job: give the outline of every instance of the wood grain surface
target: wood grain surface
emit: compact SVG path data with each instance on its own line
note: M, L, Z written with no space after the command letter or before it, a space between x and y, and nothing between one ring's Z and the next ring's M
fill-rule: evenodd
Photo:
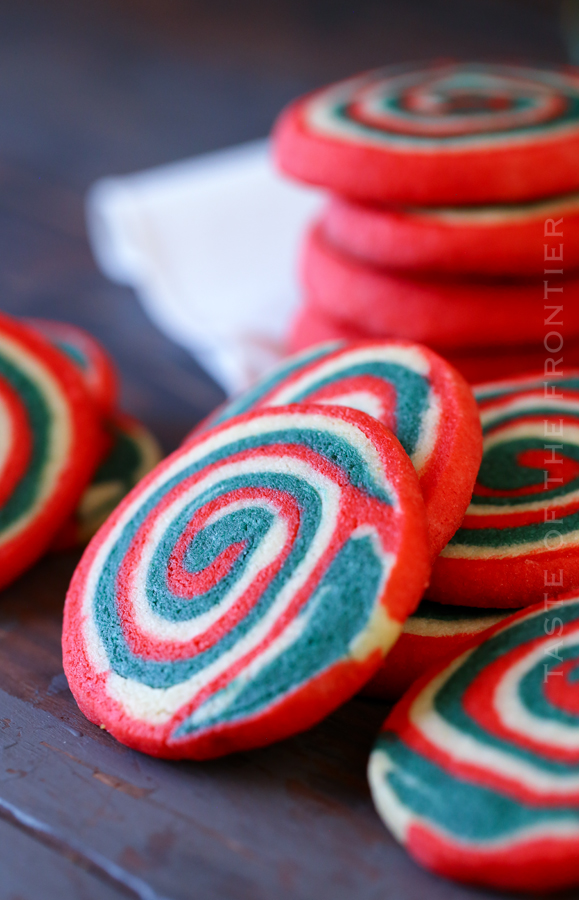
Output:
M0 1L0 308L11 313L65 319L90 329L116 358L122 378L122 405L149 425L169 452L192 426L223 398L222 392L186 353L169 342L149 323L132 292L109 283L95 269L84 232L83 195L89 184L100 175L130 171L264 135L278 109L297 92L364 67L400 59L445 55L564 60L564 48L558 29L556 3L488 0L399 0L393 2L329 0L188 2L184 0ZM78 557L75 553L49 556L1 594L0 607L0 900L187 898L239 900L461 900L498 896L445 882L420 870L394 842L372 809L365 774L368 751L387 710L381 703L356 698L312 731L269 748L205 764L165 763L128 750L85 720L74 703L62 671L60 636L63 597Z

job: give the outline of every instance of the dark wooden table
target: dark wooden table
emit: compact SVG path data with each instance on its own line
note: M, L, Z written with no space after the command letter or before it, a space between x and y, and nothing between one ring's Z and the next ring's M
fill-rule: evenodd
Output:
M0 307L10 313L64 318L92 330L117 360L122 378L124 407L146 421L170 451L195 422L222 399L221 391L192 359L154 330L131 292L108 283L95 269L85 237L82 202L86 188L99 175L135 170L266 134L276 111L292 96L311 86L367 66L400 59L448 55L564 60L566 52L558 30L556 3L489 0L409 0L348 3L343 0L228 0L198 3L181 0L95 0L81 4L76 0L1 0L0 5ZM0 607L0 900L137 897L260 900L307 898L341 900L457 900L490 896L436 879L415 866L384 829L372 807L364 776L368 750L387 709L382 704L357 698L309 732L272 747L207 764L163 763L126 749L84 719L74 703L62 671L60 633L63 598L78 555L49 556L1 595Z

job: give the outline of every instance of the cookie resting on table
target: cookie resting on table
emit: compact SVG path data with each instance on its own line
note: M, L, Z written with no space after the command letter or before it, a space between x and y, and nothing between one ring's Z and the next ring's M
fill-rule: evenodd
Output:
M447 603L497 607L519 607L538 602L546 592L559 594L579 587L579 371L567 371L564 377L549 379L542 375L486 384L474 388L483 430L483 458L472 499L461 526L435 562L428 592L430 598Z
M377 203L391 202L424 205L459 205L520 201L566 193L579 188L579 74L573 68L550 69L498 64L442 63L408 64L372 71L320 89L293 102L281 115L274 130L274 150L279 167L289 175L349 197Z
M322 215L322 228L329 241L339 249L373 265L419 273L457 275L543 277L545 269L561 269L563 265L563 225L564 221L565 255L564 264L567 271L579 267L579 193L538 202L497 206L427 208L394 206L388 207L357 203L344 197L334 197Z
M118 395L118 381L115 366L108 354L94 336L78 326L64 322L35 318L25 319L29 325L39 331L48 340L68 356L81 372L89 391L103 414L112 414L116 406Z
M310 727L360 689L375 672L420 598L430 573L424 506L416 473L397 439L383 425L362 413L344 408L297 405L250 413L220 424L169 456L128 495L90 543L73 577L66 602L63 637L64 666L70 687L83 713L124 743L158 757L203 759L272 742Z
M105 424L111 440L111 446L94 475L90 484L84 491L76 510L59 533L51 549L60 550L86 544L123 498L161 459L163 454L155 438L138 420L124 413L117 413Z
M15 319L0 313L0 417L2 421L0 448L0 587L7 585L40 557L77 504L96 467L102 444L102 438L97 411L75 366L41 336Z
M334 319L363 328L373 337L390 336L419 341L451 352L470 347L498 347L512 344L515 336L518 344L541 344L545 337L545 304L555 303L562 293L545 295L544 279L471 281L467 279L414 277L408 273L371 266L331 245L318 224L307 234L302 259L302 274L309 305ZM564 337L579 336L579 275L575 273L563 280L558 276L545 277L550 287L563 290L566 301Z
M392 832L418 862L439 874L470 883L522 891L547 891L579 884L579 706L577 680L579 661L579 599L575 596L554 602L542 602L507 619L422 677L397 704L386 721L369 759L369 781L377 810Z
M391 701L399 699L412 684L432 666L454 653L469 640L511 615L513 610L487 609L483 610L471 607L447 606L424 599L417 609L406 621L400 637L388 655L379 671L364 688L362 693Z
M425 504L432 557L436 557L459 526L469 503L482 455L482 442L479 416L470 388L452 367L428 348L406 342L393 340L350 344L338 343L324 344L288 360L254 387L220 409L206 421L213 425L249 410L298 403L330 404L358 409L378 419L395 433L417 470Z

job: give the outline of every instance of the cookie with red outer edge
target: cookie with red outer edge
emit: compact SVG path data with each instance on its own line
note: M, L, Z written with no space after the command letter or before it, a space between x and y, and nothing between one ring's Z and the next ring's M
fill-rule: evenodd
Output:
M363 688L363 694L391 701L398 700L414 682L432 666L458 651L465 643L511 615L512 611L492 609L484 610L468 607L447 606L423 599L418 608L406 621L399 639L387 656L381 668L371 681Z
M118 397L118 380L115 365L106 351L93 335L78 326L64 322L35 318L24 320L41 333L54 345L68 356L81 372L87 387L103 414L108 415L114 412Z
M422 677L392 710L371 754L368 771L371 790L378 812L393 833L419 863L441 875L473 884L537 893L579 884L579 710L576 675L579 658L579 599L574 595L550 605L542 602L503 621L461 649L458 655L439 664Z
M423 342L449 351L467 347L497 347L512 344L514 336L520 344L541 343L545 337L544 280L471 282L463 280L414 278L399 272L372 267L340 251L329 243L318 224L307 236L302 259L302 276L309 304L335 319L365 329L371 336L387 335ZM563 287L565 300L565 337L579 336L579 276L562 281L559 276L556 288Z
M428 592L429 598L445 603L502 608L528 606L542 599L546 589L559 594L579 587L579 370L566 372L564 377L547 380L543 374L473 387L483 427L483 459L471 501L461 526L435 562Z
M344 408L298 405L255 412L225 422L169 456L128 495L90 543L74 575L66 601L63 638L64 668L72 691L85 715L124 743L159 757L203 759L273 742L313 725L363 686L375 672L420 598L429 574L425 513L416 473L397 439L384 426L362 413Z
M444 360L426 347L406 341L382 341L317 345L314 349L290 358L252 388L214 413L208 421L213 425L250 410L299 403L335 405L358 409L371 415L395 433L416 469L425 503L431 553L434 560L459 526L469 503L482 456L482 442L479 416L471 390L459 374Z
M74 365L33 330L4 314L0 314L0 414L3 420L0 471L0 587L6 586L41 556L76 505L97 464L102 438L97 411Z
M85 545L101 526L123 498L161 459L163 455L160 447L154 436L137 419L124 413L117 412L105 425L110 438L110 446L106 455L98 467L89 486L85 490L75 511L58 535L52 546L52 550L62 550Z
M372 265L429 274L499 276L531 276L543 278L545 269L561 269L564 264L567 271L579 267L579 193L538 202L505 206L457 207L452 208L382 207L354 202L342 197L334 197L322 215L322 228L329 241L339 249ZM564 220L565 252L563 262L563 238L545 238L545 222L559 222L559 227L551 225L549 230L561 232L561 221ZM550 257L550 261L544 260L543 243Z
M314 92L293 102L282 114L274 129L274 151L279 168L296 179L325 187L338 194L376 203L394 202L423 205L453 205L512 202L567 193L579 188L579 76L575 69L533 69L509 64L443 63L408 64L369 72Z

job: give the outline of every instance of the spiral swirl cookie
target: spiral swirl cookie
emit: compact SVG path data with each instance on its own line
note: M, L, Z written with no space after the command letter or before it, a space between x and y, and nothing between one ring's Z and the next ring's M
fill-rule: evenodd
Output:
M7 316L0 314L0 491L0 587L7 585L41 556L74 508L96 467L102 439L97 413L77 370L66 358L32 330Z
M493 609L482 610L471 607L448 606L423 599L416 611L406 620L401 635L374 677L364 688L361 693L390 701L398 700L411 686L420 677L432 666L457 652L459 648L494 625L512 615L512 611Z
M52 549L61 550L86 544L97 531L127 493L158 464L162 457L161 449L153 435L136 419L124 413L118 413L106 424L111 441L110 449L99 466L89 486L85 489L75 512L57 536Z
M118 396L118 382L116 370L113 362L100 343L89 333L80 327L64 322L34 318L30 318L27 322L70 358L80 371L90 393L104 415L114 414Z
M575 596L560 601L539 604L499 623L452 659L429 671L399 702L386 721L368 763L370 785L377 810L397 838L420 863L438 873L467 882L514 890L545 891L579 884L579 728L576 675L579 662L579 599Z
M85 715L125 743L157 756L202 759L272 742L309 727L362 687L376 670L421 596L429 571L424 507L415 471L396 438L378 422L355 410L298 405L251 413L225 422L169 456L124 500L91 542L74 576L66 601L63 642L65 671L72 691Z
M579 189L579 76L573 69L536 69L518 66L471 63L437 63L420 66L405 65L369 72L314 92L294 102L282 113L274 132L274 147L279 168L298 179L325 187L340 195L380 203L397 202L424 205L452 205L512 202L567 193Z
M471 502L461 526L434 564L428 597L448 603L501 607L527 606L542 599L544 592L563 593L579 586L579 371L569 371L565 376L550 381L543 376L493 383L474 388L483 428L483 458Z
M302 261L302 277L310 306L333 319L358 328L362 326L368 334L378 337L386 335L423 342L443 350L455 351L467 347L498 347L512 344L514 335L519 344L541 344L545 336L545 289L543 280L492 280L477 282L447 278L421 278L397 271L373 267L333 247L318 224L306 237ZM557 283L557 288L563 288L565 300L565 338L579 336L579 277L575 275Z
M559 227L547 226L561 234L560 228L563 221L565 230L565 267L569 270L579 267L579 193L537 202L513 205L445 208L388 207L363 204L340 197L334 197L322 215L322 227L327 238L339 249L373 265L414 272L446 275L527 276L543 277L545 268L558 269L563 267L563 245L560 238L545 238L546 222L559 222ZM545 262L544 242L552 262Z
M480 422L472 392L461 377L440 357L427 348L406 342L388 341L321 345L309 352L292 358L249 391L217 412L209 421L214 424L253 409L300 403L330 404L358 409L371 415L393 431L408 454L418 474L425 503L432 557L436 557L460 525L471 496L482 454Z

